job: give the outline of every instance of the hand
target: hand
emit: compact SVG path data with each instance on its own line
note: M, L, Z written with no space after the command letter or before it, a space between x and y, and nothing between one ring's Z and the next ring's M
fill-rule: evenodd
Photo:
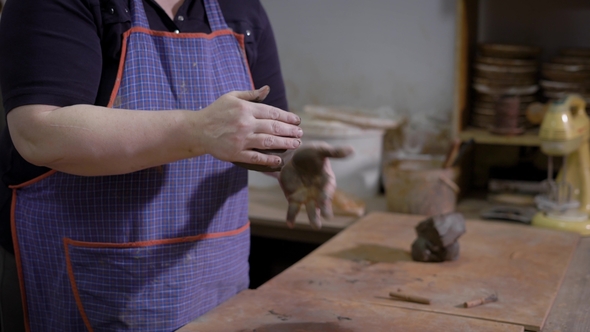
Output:
M324 142L308 143L295 151L292 158L282 169L279 176L279 182L288 202L287 223L289 227L293 227L301 205L305 205L307 213L311 226L317 229L321 228L321 216L329 219L333 216L332 205L332 199L336 186L336 181L328 158L345 158L353 152L352 147L333 147Z
M205 112L203 117L205 121L202 139L206 147L206 152L221 160L243 164L250 164L274 167L280 167L282 163L281 157L276 155L264 153L265 150L296 149L301 143L302 130L298 126L301 119L296 115L259 102L265 99L269 92L269 87L265 86L257 90L249 91L236 91L225 94L201 112Z

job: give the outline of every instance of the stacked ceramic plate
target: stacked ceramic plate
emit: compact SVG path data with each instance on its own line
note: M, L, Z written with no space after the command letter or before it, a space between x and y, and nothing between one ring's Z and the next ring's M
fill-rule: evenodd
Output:
M523 126L527 124L525 116L526 109L529 104L537 100L536 94L539 89L538 80L539 67L537 59L541 51L539 47L522 45L500 44L479 44L478 49L478 54L475 60L473 86L475 92L475 102L472 109L471 118L471 125L482 128L491 129L494 123L494 116L497 101L504 96L518 96L520 100L520 107L519 124Z
M544 63L542 67L542 80L540 81L544 97L550 101L560 99L568 94L575 93L580 95L587 100L587 110L590 110L590 49L562 49L557 57L552 58L550 62Z

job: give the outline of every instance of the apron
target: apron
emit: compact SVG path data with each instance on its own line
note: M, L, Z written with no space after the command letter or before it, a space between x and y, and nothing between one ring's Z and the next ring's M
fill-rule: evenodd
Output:
M91 177L81 177L53 171L31 181L13 187L12 228L24 306L26 327L30 331L171 331L177 329L248 287L249 225L247 217L247 170L205 155L124 175ZM241 36L228 29L216 0L205 0L206 13L212 33L176 33L150 31L141 0L131 0L132 27L125 35L120 69L109 107L148 110L185 109L197 110L207 106L223 94L233 90L249 90L253 88Z

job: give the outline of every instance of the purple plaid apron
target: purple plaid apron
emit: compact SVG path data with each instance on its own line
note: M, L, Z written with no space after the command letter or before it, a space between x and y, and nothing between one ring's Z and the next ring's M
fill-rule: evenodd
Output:
M173 331L248 287L249 224L247 218L247 170L206 155L128 174L115 176L81 177L53 171L29 182L13 187L12 223L28 331ZM244 51L242 37L228 29L216 0L205 0L206 12L212 34L155 32L150 30L141 0L131 0L133 27L126 34L119 74L110 105L116 108L151 110L182 109L197 110L207 106L227 91L253 89Z

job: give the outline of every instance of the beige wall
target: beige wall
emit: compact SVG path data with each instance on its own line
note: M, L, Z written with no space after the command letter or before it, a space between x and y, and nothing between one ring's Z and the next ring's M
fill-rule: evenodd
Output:
M298 112L307 103L347 105L373 108L386 105L409 114L419 122L434 123L439 126L447 126L453 103L455 20L455 0L371 0L363 1L341 0L261 0L269 15L275 31L291 109ZM484 42L523 43L540 45L545 49L544 58L548 59L563 47L590 47L590 0L480 0L479 27L478 40Z
M303 105L310 103L376 108L382 106L390 106L401 112L407 112L414 117L438 123L447 123L452 108L453 78L455 0L371 0L363 1L341 0L262 0L275 32L290 104L293 111L300 111Z

